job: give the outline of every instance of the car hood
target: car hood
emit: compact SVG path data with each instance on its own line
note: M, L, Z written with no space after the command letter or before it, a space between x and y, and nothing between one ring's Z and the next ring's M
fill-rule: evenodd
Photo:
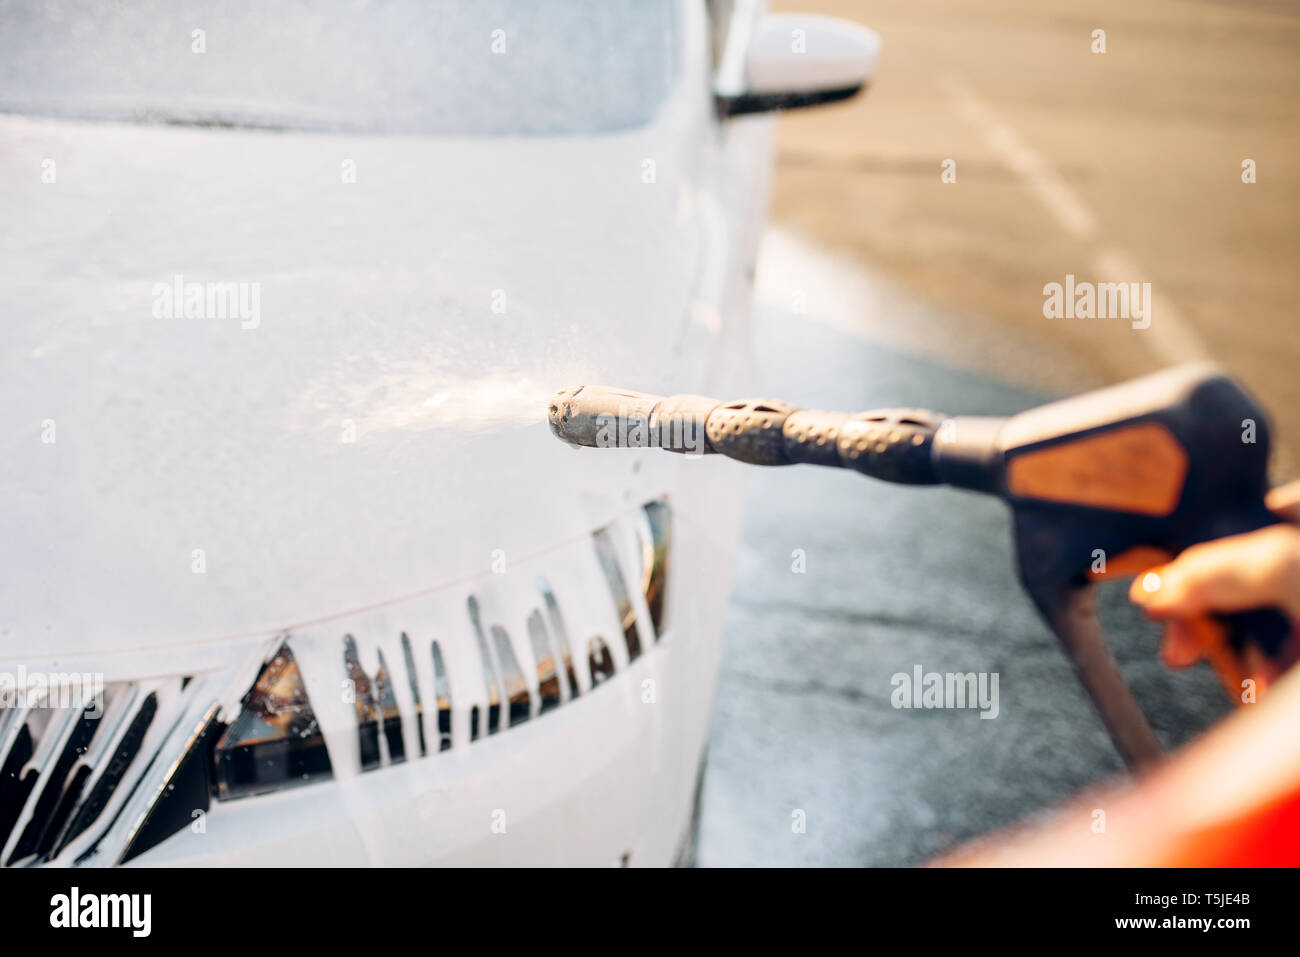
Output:
M494 555L521 558L584 532L618 501L601 491L626 486L628 459L575 453L554 441L544 426L546 399L557 389L595 379L651 390L695 390L708 360L694 321L700 239L689 174L661 129L593 138L489 141L359 137L83 123L0 117L0 296L7 317L0 360L0 660L146 647L279 630L487 572ZM167 317L163 290L178 283L256 283L258 315Z

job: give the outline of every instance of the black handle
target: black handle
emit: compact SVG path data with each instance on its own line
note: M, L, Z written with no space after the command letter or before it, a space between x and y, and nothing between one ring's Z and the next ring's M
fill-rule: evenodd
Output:
M1271 660L1280 658L1284 644L1292 631L1292 625L1288 617L1276 607L1266 607L1236 613L1214 616L1227 626L1231 646L1239 653L1245 650L1248 643L1255 643Z

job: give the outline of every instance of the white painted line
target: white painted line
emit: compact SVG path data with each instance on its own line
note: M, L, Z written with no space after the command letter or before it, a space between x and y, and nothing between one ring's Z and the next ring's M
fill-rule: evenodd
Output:
M1043 155L1025 143L1016 131L1001 121L987 104L980 100L965 83L954 77L945 82L957 114L981 131L988 146L1004 160L1010 168L1022 175L1046 208L1070 235L1081 240L1090 240L1096 232L1096 219L1051 166Z
M1168 295L1152 283L1151 325L1147 328L1135 331L1158 360L1167 365L1209 359L1211 354L1206 344L1190 325ZM1145 274L1120 248L1102 249L1093 259L1096 281L1133 282Z
M951 75L943 81L957 114L981 132L988 147L1025 180L1026 184L1061 227L1072 237L1085 243L1096 239L1096 218L1042 154L1030 146L957 76ZM1157 359L1166 364L1210 358L1210 350L1169 297L1153 285L1153 303L1150 327L1138 330L1141 340ZM1113 247L1102 249L1093 256L1093 267L1108 281L1142 281L1147 274L1122 250Z

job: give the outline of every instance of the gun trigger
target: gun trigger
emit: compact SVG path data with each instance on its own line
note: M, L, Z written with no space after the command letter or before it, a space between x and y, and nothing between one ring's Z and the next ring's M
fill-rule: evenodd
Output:
M1099 568L1095 566L1089 570L1088 577L1092 582L1131 577L1145 570L1171 561L1174 556L1167 550L1151 546L1135 546L1112 557L1106 557Z

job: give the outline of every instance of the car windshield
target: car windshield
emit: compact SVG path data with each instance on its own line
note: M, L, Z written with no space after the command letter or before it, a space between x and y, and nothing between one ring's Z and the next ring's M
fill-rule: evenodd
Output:
M185 124L417 134L554 135L625 129L650 123L669 93L677 69L675 0L313 0L309 2L195 2L191 0L0 0L0 111L85 118Z

